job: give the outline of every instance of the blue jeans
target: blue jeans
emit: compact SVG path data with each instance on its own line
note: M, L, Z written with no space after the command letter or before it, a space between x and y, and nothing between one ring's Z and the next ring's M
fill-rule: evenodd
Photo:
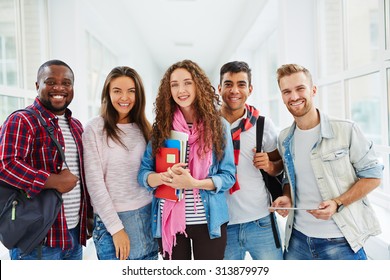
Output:
M71 249L63 250L58 247L50 247L43 245L40 249L38 245L38 247L34 249L31 253L26 255L16 248L10 250L10 256L11 260L38 260L39 250L41 250L41 260L82 260L82 247L79 243L80 234L79 230L79 226L76 227L69 230L69 232L72 238L72 242L73 246Z
M289 244L288 251L284 251L284 259L289 260L366 260L367 258L366 253L362 247L356 254L352 249L344 237L338 238L315 238L309 237L298 231L293 229Z
M157 240L153 238L151 227L151 203L139 209L123 212L119 212L118 215L124 226L130 240L130 253L128 260L158 260L158 245ZM103 260L117 260L115 250L115 248L111 234L107 230L99 215L95 215L93 237L98 259Z
M271 217L275 217L273 216L269 215L257 220L242 224L228 225L227 230L227 247L226 245L224 260L243 260L247 251L254 260L282 260L283 256L282 249L276 247L271 224ZM279 238L279 231L278 236Z

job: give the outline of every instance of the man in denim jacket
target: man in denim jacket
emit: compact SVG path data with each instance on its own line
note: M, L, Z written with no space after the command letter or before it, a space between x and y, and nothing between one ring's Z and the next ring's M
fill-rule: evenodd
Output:
M302 66L294 64L283 65L277 70L278 82L284 104L293 116L295 121L292 126L283 130L280 134L278 142L286 171L285 190L285 195L277 199L272 206L283 207L297 207L301 210L277 210L281 215L285 216L290 212L286 226L285 259L367 259L363 246L368 237L379 234L381 231L379 223L366 196L381 183L382 172L383 168L375 154L372 142L367 140L355 123L347 120L333 119L316 109L313 103L313 98L317 92L317 88L313 84L310 72Z

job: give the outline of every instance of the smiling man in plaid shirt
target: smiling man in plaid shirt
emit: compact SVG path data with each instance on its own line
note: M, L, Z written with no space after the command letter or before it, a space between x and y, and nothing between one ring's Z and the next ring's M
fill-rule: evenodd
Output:
M42 243L29 254L24 254L17 248L10 250L11 259L82 259L82 245L86 245L88 217L92 217L92 211L84 182L84 174L82 162L82 144L81 135L83 131L81 122L71 116L71 111L67 108L73 98L74 73L66 63L58 60L51 60L46 62L39 68L37 78L36 87L38 95L33 104L28 107L38 112L49 125L54 128L54 134L64 150L69 169L65 165L48 134L36 117L25 111L14 113L9 116L1 128L0 135L0 180L4 181L23 190L31 197L38 195L44 189L50 188L55 189L62 193L63 201L63 206L57 218Z

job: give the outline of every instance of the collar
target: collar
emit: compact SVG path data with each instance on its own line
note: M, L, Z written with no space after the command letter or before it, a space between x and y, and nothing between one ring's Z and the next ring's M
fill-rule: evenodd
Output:
M232 129L238 126L240 123L242 119L247 118L247 107L245 106L244 110L244 114L230 125L231 129Z
M331 139L329 138L334 138L335 135L331 125L330 122L328 115L327 115L323 113L318 109L317 110L320 116L320 135L319 142L323 139L321 138L326 138ZM287 136L283 142L283 146L289 145L288 144L293 136L296 128L296 122L294 121L289 130Z
M45 107L43 105L39 99L40 98L36 97L32 106L31 107L37 111L46 119L50 121L54 119L58 119L56 115ZM65 114L64 114L67 119L70 119L72 115L72 111L67 108L65 111Z

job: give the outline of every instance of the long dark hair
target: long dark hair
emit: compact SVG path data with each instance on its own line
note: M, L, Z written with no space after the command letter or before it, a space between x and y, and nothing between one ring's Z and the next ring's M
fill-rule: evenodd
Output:
M127 117L130 123L136 123L142 132L146 142L150 140L151 125L146 117L145 110L146 99L145 96L145 92L142 80L138 73L132 68L125 66L119 66L114 68L113 68L106 78L102 91L101 98L101 115L104 120L104 130L106 131L107 137L124 146L124 145L119 136L120 130L117 125L119 115L112 103L110 97L110 84L112 80L124 76L131 78L134 82L135 85L136 95L134 107L130 111Z

